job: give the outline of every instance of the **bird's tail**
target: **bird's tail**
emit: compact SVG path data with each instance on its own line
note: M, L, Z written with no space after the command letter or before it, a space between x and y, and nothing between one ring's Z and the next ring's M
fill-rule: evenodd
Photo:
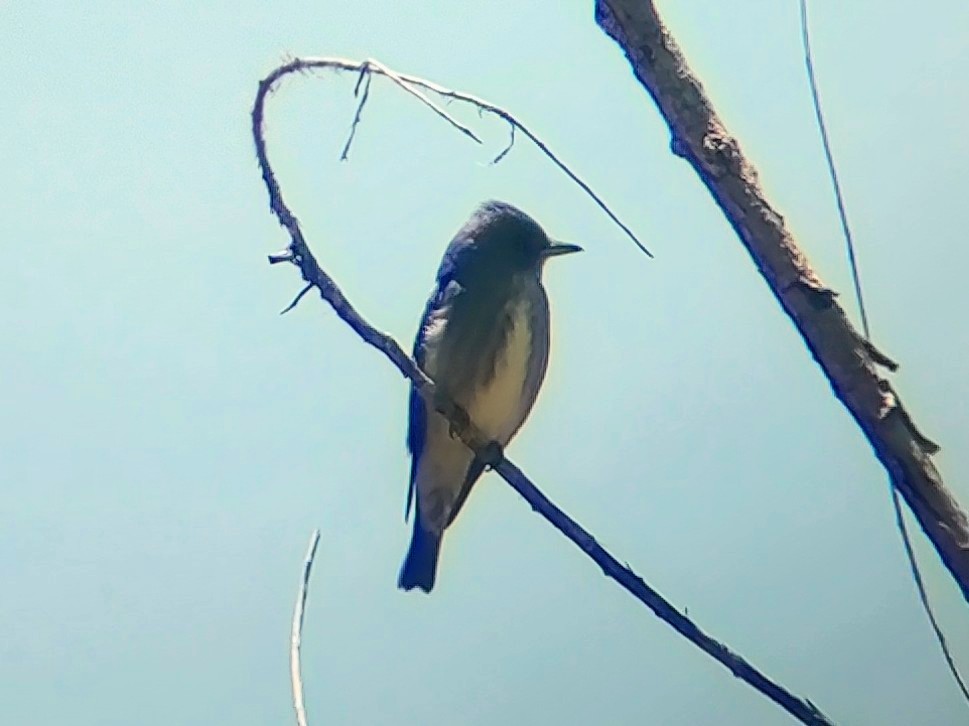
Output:
M398 585L401 589L410 590L416 587L429 594L434 585L437 563L443 534L436 534L427 530L422 526L419 511L415 512L412 540L399 575Z

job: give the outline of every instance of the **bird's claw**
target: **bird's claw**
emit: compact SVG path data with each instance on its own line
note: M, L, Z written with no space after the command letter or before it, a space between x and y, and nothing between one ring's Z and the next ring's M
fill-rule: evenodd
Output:
M488 469L493 469L504 460L503 448L497 441L490 441L482 448L477 457L481 463L485 465Z
M470 426L471 423L469 415L460 406L454 405L450 412L449 421L449 432L451 437L460 439Z
M462 407L458 405L445 394L438 391L435 395L435 409L447 419L449 427L449 433L452 438L460 439L470 428L471 422L469 415Z

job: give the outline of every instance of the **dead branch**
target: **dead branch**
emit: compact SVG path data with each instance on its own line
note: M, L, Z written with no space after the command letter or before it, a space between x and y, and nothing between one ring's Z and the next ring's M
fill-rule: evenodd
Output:
M919 431L890 382L879 373L878 366L892 361L881 354L872 355L873 346L852 327L834 292L821 282L781 217L764 195L753 166L743 155L736 139L729 134L650 0L596 0L597 24L622 47L637 78L653 99L671 130L671 151L689 161L730 222L767 283L827 377L835 393L858 423L885 468L966 597L969 601L969 520L952 493L947 489L931 458L939 447Z

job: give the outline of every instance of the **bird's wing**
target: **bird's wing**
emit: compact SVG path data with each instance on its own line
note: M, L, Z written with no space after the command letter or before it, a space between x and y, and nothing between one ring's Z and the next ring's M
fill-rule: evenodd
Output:
M409 514L413 505L417 469L420 453L423 448L426 431L426 412L424 403L412 386L410 393L409 411L408 446L412 454L411 463L411 470L405 508L405 523L409 518Z
M425 370L427 335L429 324L445 310L463 290L459 283L453 280L443 266L438 277L438 283L427 302L415 340L413 351L414 358L420 368ZM427 410L424 402L413 386L410 388L407 445L412 456L410 477L405 509L405 522L409 517L409 513L412 507L415 493L417 467L426 442L427 426Z
M473 458L469 466L462 487L453 501L445 528L451 525L463 506L472 486L484 471L484 465L477 458Z

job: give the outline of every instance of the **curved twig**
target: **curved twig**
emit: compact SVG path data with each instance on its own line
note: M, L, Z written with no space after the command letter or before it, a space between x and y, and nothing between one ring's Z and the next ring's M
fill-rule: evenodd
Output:
M477 107L480 112L489 113L502 119L527 137L564 173L588 195L594 202L634 243L644 253L650 258L654 256L627 225L623 223L598 194L554 153L544 141L506 110L470 94L453 90L419 77L397 73L371 59L360 62L336 57L321 57L317 58L295 58L276 68L260 84L260 92L263 96L283 77L289 74L318 69L353 71L363 74L374 73L385 76L433 110L438 115L467 136L480 143L480 139L469 129L458 122L445 111L416 89L421 88L442 97L467 103ZM497 162L505 155L500 153Z
M460 408L436 393L434 384L393 338L375 329L356 311L330 276L320 267L305 241L298 221L283 200L277 180L268 159L263 131L265 101L274 84L284 75L316 67L332 67L359 71L363 64L337 59L294 60L277 68L260 82L252 111L252 128L258 163L268 192L270 208L291 237L287 251L269 257L271 263L289 261L298 266L304 281L318 288L322 297L347 324L367 343L382 352L412 384L419 395L449 420L455 435L470 448L481 461L497 471L534 509L589 556L610 577L691 642L803 723L813 726L831 726L832 722L809 701L795 696L727 647L709 636L642 580L635 572L623 565L596 542L592 536L542 494L514 463L506 458L498 445L484 437ZM415 77L398 75L404 82L423 87L442 95L478 104L472 96L452 91ZM512 121L510 114L480 101L483 108ZM515 126L539 145L545 147L534 135L515 121ZM381 69L368 61L376 73Z
M320 537L319 529L313 531L304 561L303 569L295 605L291 628L290 671L294 709L298 726L307 726L307 721L304 704L300 654L302 629L310 575Z

